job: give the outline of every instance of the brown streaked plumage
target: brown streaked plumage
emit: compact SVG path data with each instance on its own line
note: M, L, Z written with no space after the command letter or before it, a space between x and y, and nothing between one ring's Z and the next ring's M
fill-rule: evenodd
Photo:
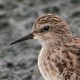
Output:
M12 44L25 40L35 38L33 39L38 39L40 42L42 46L42 48L39 55L38 62L38 66L40 71L42 75L45 80L80 80L80 38L77 38L73 37L69 27L67 23L60 17L56 15L51 14L47 14L47 15L42 16L36 20L33 26L32 30L32 34L31 34L20 39L12 43Z

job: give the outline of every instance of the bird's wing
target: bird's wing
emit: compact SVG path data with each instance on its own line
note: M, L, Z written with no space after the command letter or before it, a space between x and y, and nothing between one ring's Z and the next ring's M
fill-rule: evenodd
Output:
M67 69L68 69L70 73L75 74L77 75L79 79L75 79L78 80L80 80L80 39L76 38L76 40L74 37L74 39L67 43L66 42L65 49L62 51L66 54L64 54L65 58L64 58L67 63Z

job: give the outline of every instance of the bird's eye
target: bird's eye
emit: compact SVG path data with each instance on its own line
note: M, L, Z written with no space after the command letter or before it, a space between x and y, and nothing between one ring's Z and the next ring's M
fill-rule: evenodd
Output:
M44 32L49 30L50 26L44 26L41 30L41 32Z

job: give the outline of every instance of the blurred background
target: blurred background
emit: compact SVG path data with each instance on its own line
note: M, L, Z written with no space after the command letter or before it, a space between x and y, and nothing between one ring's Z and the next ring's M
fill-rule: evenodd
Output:
M36 18L37 18L42 15L49 13L51 13L59 15L68 23L71 29L74 36L79 37L80 37L80 0L0 0L0 80L43 80L43 79L38 69L37 65L37 61L40 49L41 49L41 45L36 41L32 40L26 41L16 44L12 46L11 47L10 43L19 38L26 35L26 34L30 33L32 26Z

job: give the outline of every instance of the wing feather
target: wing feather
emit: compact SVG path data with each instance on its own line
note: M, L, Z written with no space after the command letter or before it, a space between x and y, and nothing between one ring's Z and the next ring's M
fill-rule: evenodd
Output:
M66 64L66 66L64 66L67 72L67 74L65 74L65 78L67 78L64 80L69 80L67 79L73 80L80 80L80 39L76 38L78 39L75 39L71 41L66 43L65 46L64 50L62 51L64 56L64 60ZM70 75L70 79L69 77ZM64 73L65 73L65 72L64 71ZM75 76L75 77L74 78L74 76ZM71 78L72 76L72 79Z

